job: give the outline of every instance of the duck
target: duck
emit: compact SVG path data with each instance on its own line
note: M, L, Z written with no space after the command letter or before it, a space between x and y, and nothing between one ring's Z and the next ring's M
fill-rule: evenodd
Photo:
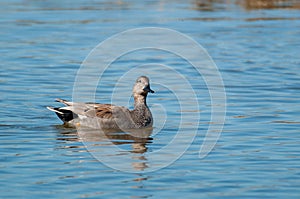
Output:
M134 98L134 108L131 110L126 107L122 106L118 106L111 104L91 103L73 102L58 98L57 97L56 102L60 102L66 106L60 107L52 107L48 106L47 108L51 111L55 112L59 119L63 121L64 125L75 127L87 127L95 129L138 129L143 128L152 127L153 123L153 119L152 114L148 106L146 101L148 93L155 93L150 87L150 81L148 77L144 76L139 76L136 80L132 90L132 94Z

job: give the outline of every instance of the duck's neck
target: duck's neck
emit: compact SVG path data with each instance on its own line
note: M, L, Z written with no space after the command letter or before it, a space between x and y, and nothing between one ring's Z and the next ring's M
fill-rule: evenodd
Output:
M152 126L152 115L149 108L148 107L146 101L146 97L148 96L140 95L134 95L134 110L131 111L131 115L132 119L134 122L135 127L141 128L142 127Z
M147 95L143 96L145 95L134 95L134 109L139 109L143 107L148 108L147 106L146 99Z

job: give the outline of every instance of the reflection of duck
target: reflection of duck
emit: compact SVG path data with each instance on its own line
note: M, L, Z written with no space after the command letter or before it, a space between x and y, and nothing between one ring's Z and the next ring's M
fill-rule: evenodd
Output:
M102 144L98 142L109 141L115 145L132 144L133 152L137 152L140 148L137 146L142 146L144 147L147 143L151 143L152 138L149 136L152 134L153 128L131 129L126 130L126 132L114 129L108 129L102 130L79 127L78 129L77 127L77 132L80 137L82 141L89 142L93 142L93 144L101 145Z
M76 129L72 128L66 128L62 126L57 126L59 133L57 139L59 143L58 149L77 149L73 152L83 152L83 148L87 149L90 152L96 157L100 155L104 158L113 160L112 156L118 157L121 151L122 154L126 153L128 155L125 156L128 162L127 166L131 165L128 167L137 171L141 171L149 167L148 165L148 161L144 154L146 153L148 149L147 145L152 142L153 139L150 137L153 131L153 128L133 129L123 132L119 130L99 130L88 128L80 127ZM85 146L80 143L83 141ZM120 162L114 162L118 164Z
M133 88L134 104L134 109L130 110L124 107L109 104L89 103L82 103L70 102L60 99L56 100L66 105L66 107L55 108L53 107L47 107L49 110L54 111L61 120L66 124L73 126L84 126L93 128L98 129L134 129L138 128L151 127L153 123L152 115L146 103L146 98L148 93L155 93L150 87L149 79L145 76L142 76L137 79Z
M153 128L134 129L126 130L126 132L121 132L117 130L100 130L90 129L79 127L81 128L77 128L77 132L82 142L83 140L87 148L92 154L96 154L95 156L96 158L99 154L102 158L106 158L104 156L112 160L111 156L119 156L120 151L124 152L128 151L131 155L128 160L130 160L131 167L135 170L141 171L148 167L147 158L143 155L148 151L147 144L152 143L152 138L149 136L152 134ZM124 150L123 148L131 144L131 149Z
M123 131L111 129L107 130L98 130L83 128L78 128L77 131L78 134L83 141L90 142L96 142L108 140L114 144L119 145L131 143L135 144L140 143L147 143L153 139L148 136L150 136L152 132L152 128L134 129L130 129L125 132Z

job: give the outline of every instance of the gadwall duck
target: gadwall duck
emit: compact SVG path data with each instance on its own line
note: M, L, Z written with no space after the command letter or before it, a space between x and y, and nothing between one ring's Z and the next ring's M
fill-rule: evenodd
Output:
M56 99L57 102L60 102L67 106L57 108L51 107L47 107L49 110L54 111L57 115L66 125L77 126L82 126L94 128L107 129L134 129L141 128L152 127L153 121L152 115L150 110L147 105L146 100L148 93L155 93L150 87L149 78L145 76L140 76L136 81L133 87L134 105L134 110L129 110L128 108L121 106L116 106L111 104L89 103L83 103L71 102L61 99Z

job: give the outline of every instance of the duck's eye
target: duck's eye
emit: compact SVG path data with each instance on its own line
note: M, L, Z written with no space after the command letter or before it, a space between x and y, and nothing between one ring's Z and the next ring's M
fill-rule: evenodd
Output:
M142 83L142 81L140 80L136 81L139 83Z

